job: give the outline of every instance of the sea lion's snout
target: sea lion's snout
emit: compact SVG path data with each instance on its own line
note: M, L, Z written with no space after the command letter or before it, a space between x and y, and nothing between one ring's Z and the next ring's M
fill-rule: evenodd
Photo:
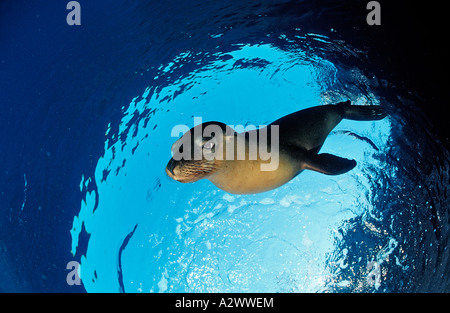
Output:
M175 169L177 165L177 162L172 158L171 158L166 167L166 174L171 178L177 181L181 181L177 178L176 170Z
M173 176L174 174L173 169L174 171L175 163L175 162L173 158L169 161L169 162L166 167L166 172L169 176Z
M193 179L187 172L186 174L186 170L183 166L184 162L179 163L181 162L175 160L171 158L166 167L166 173L168 176L176 181L184 183L191 182L196 180L195 178Z
M171 178L178 182L187 183L194 182L207 176L211 174L215 171L214 166L214 162L207 161L203 160L198 160L188 161L182 160L178 161L172 158L171 158L166 167L166 174Z

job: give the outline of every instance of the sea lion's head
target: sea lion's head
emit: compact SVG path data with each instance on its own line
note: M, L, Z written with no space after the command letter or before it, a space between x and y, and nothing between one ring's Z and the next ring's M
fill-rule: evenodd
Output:
M173 144L171 149L173 156L168 163L166 167L166 172L168 176L177 181L185 183L194 182L207 177L216 172L220 165L220 162L225 159L225 143L226 137L234 136L234 130L230 127L220 122L208 122L196 126L192 128Z

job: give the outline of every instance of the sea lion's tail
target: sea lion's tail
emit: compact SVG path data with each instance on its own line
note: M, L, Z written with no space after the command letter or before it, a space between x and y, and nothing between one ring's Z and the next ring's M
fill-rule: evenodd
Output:
M361 121L367 121L380 120L386 117L386 113L382 107L378 105L351 105L350 100L336 104L342 109L343 118L352 120Z

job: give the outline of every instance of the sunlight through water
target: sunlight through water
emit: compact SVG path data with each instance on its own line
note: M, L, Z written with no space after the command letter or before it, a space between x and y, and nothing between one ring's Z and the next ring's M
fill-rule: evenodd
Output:
M389 148L390 118L374 122L343 121L331 133L321 151L355 159L359 164L351 172L334 177L307 171L280 188L256 195L232 195L220 190L206 180L191 184L181 184L169 179L164 170L170 155L170 147L176 139L170 136L172 127L181 123L193 128L193 116L201 116L203 121L218 120L228 124L263 125L289 113L309 107L351 99L355 105L380 104L370 90L363 94L359 88L344 87L337 78L340 70L329 61L306 54L301 49L284 51L269 44L254 45L240 44L231 52L216 55L214 60L165 87L152 85L123 108L123 115L118 134L106 140L104 156L98 160L95 177L83 178L79 187L87 192L79 213L74 219L72 233L72 254L76 253L79 235L83 228L90 234L87 251L81 262L81 277L87 291L166 292L303 292L326 291L361 283L339 276L340 270L349 266L347 256L352 251L338 243L349 220L362 217L369 231L381 236L384 246L373 246L373 253L361 261L364 288L378 288L383 275L390 273L375 272L398 246L398 241L370 224L369 218L380 219L374 212L375 185L383 183L378 181L380 170L393 177L396 173L395 166L387 166L380 157ZM202 57L186 51L171 62L160 66L159 76L172 75L187 62ZM350 74L358 80L362 80L357 71ZM96 188L86 189L93 180ZM336 259L330 263L331 255Z

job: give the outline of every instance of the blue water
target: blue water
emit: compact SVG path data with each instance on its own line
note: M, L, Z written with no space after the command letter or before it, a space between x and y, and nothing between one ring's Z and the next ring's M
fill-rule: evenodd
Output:
M110 6L82 2L82 26L67 26L65 5L38 0L35 6L20 1L1 4L0 88L5 97L1 104L2 147L1 162L4 175L0 200L0 291L175 292L374 292L449 291L449 157L444 138L427 114L428 93L413 89L419 80L398 69L401 65L387 62L378 46L385 38L365 24L365 3L356 0L352 7L327 0L320 6L307 1L216 1L127 3L119 0ZM204 180L191 184L181 184L166 177L165 169L174 139L170 130L179 123L193 128L195 116L205 121L218 120L231 125L265 125L289 113L314 106L349 100L358 105L382 105L390 115L379 122L342 121L330 134L321 151L357 160L357 168L337 177L306 171L278 189L255 195L230 195ZM66 284L67 262L80 262L80 287ZM402 59L400 52L390 52L392 58Z

